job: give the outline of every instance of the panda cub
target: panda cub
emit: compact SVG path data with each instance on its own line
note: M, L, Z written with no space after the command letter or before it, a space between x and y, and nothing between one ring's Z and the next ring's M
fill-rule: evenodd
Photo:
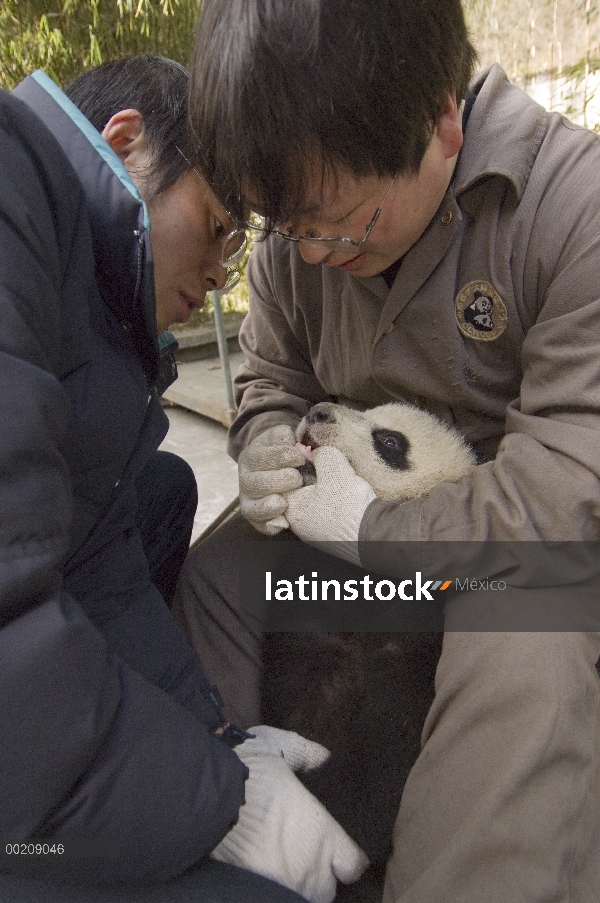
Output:
M262 716L265 722L299 733L324 744L332 753L330 760L318 770L301 779L367 853L373 864L356 886L340 887L337 900L362 902L380 900L385 865L391 851L392 829L406 778L419 753L421 731L434 695L434 677L441 649L441 633L370 634L366 633L269 633L263 639ZM336 446L383 500L409 499L424 495L440 482L459 480L475 463L475 455L459 434L432 415L408 404L391 403L363 412L325 401L314 406L296 429L297 446L307 460L301 469L305 485L317 481L311 453L319 446Z
M314 406L300 424L296 432L297 446L308 461L303 470L303 483L308 484L316 482L316 474L312 460L312 451L318 446L334 446L343 452L356 472L370 483L377 495L385 501L412 499L424 495L440 482L454 482L467 473L475 461L475 456L460 434L429 413L407 404L391 403L361 412L336 404L325 402Z

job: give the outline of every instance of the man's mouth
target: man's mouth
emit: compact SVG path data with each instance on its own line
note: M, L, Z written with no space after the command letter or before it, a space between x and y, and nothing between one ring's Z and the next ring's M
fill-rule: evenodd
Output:
M180 292L180 296L187 306L190 312L194 310L199 310L203 307L205 299L198 300L190 296L183 292Z
M336 265L336 268L346 271L353 271L359 269L362 265L364 257L364 253L360 253L360 254L341 264Z

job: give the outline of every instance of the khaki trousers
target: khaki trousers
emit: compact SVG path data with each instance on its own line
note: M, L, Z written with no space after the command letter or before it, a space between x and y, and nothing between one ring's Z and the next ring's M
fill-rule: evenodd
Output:
M394 833L394 850L387 869L384 903L593 903L600 900L600 682L595 666L600 654L600 633L473 633L446 633L436 677L436 696L423 730L422 751L407 781ZM243 540L267 540L240 519L232 521L190 553L181 573L173 613L199 654L207 676L217 684L226 703L225 716L245 728L259 722L260 638L241 627L237 616L238 585L237 544Z

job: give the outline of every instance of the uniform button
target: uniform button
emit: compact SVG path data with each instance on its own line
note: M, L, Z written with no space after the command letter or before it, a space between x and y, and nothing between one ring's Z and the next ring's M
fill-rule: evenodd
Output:
M453 217L452 212L448 211L447 211L442 215L441 220L443 225L447 225L451 222Z
M394 323L392 322L383 330L383 334L387 335L391 333L394 329Z

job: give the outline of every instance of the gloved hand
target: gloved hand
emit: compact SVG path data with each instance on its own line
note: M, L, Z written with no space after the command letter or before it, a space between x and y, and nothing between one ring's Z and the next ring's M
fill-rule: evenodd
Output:
M317 447L312 454L318 480L315 484L297 489L287 493L287 507L285 515L291 529L299 538L307 542L334 542L357 543L361 521L368 506L377 496L371 486L356 473L342 452L332 446Z
M265 725L259 725L248 729L247 733L255 735L243 742L243 748L238 749L245 757L252 755L265 755L270 754L283 758L294 772L307 773L326 763L330 757L330 752L323 746L292 731L288 731Z
M266 535L274 535L289 526L284 513L286 506L286 500L282 494L302 486L302 477L298 469L306 460L295 447L295 436L291 426L281 424L270 428L256 437L241 453L238 461L240 504L242 513L255 528Z
M348 884L357 880L368 865L368 858L320 803L298 780L284 756L289 756L297 770L310 770L328 759L329 753L325 748L294 733L261 726L248 731L258 735L235 747L235 751L250 771L245 786L246 802L240 809L239 820L211 854L216 859L255 872L297 892L313 903L331 903L336 893L336 879Z

